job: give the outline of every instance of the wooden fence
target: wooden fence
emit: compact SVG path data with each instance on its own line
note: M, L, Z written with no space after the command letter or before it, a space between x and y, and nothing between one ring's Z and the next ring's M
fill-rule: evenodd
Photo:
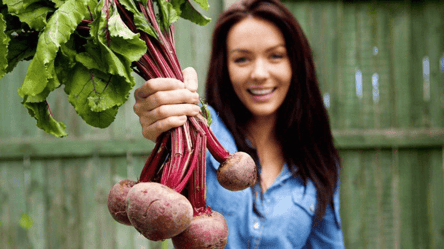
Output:
M444 3L440 1L285 1L299 20L312 45L325 104L328 108L337 146L340 150L344 166L341 176L341 212L346 248L444 248ZM142 138L139 122L132 108L135 100L131 99L122 108L112 126L103 130L92 128L79 120L61 90L51 96L50 102L55 116L67 125L69 137L56 139L35 128L35 122L21 105L17 90L25 75L27 64L22 62L15 71L0 80L0 213L0 248L131 248L166 248L171 246L169 241L163 243L147 241L132 228L114 222L108 213L106 205L107 193L113 183L121 179L136 179L153 144ZM203 28L181 21L177 25L177 48L182 67L192 66L197 69L200 79L204 81L210 43L209 39L214 22ZM209 16L215 18L229 1L211 1Z

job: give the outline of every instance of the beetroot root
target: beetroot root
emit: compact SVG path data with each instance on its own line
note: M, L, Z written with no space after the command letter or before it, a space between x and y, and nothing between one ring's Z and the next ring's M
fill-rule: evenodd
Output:
M108 196L108 209L112 217L119 223L127 225L131 225L131 224L128 218L126 210L127 206L126 198L129 191L136 183L130 180L121 180L115 184L110 190Z
M228 233L228 227L225 218L219 213L212 210L210 214L202 214L193 218L189 226L185 231L174 237L172 239L173 244L175 248L180 249L223 249L227 243Z
M128 217L132 225L143 235L150 240L158 241L168 239L184 231L190 223L193 216L193 208L187 198L170 188L162 184L154 182L141 182L132 187L127 196L127 211Z
M254 161L251 156L244 152L237 152L232 154L228 159L221 163L217 171L217 178L220 184L225 188L232 191L237 191L245 189L255 184L257 180L257 169Z

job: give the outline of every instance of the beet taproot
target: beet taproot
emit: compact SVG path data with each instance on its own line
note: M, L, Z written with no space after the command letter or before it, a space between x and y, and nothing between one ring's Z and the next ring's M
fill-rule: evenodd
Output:
M132 225L144 236L150 240L157 241L168 239L184 231L189 225L193 216L193 207L186 197L182 195L170 188L162 184L154 182L140 182L132 187L127 196L127 211L128 217Z
M220 184L225 188L232 191L237 191L242 190L254 185L257 180L257 169L256 165L254 161L250 155L244 152L236 152L223 162L220 165L217 171L217 178Z
M108 209L112 217L117 221L122 224L131 225L131 224L128 218L126 210L127 206L126 198L129 191L136 183L130 180L122 180L113 185L113 186L110 190L108 196Z
M228 228L227 223L224 217L219 213L213 210L210 214L202 214L193 218L189 226L185 231L174 237L172 239L173 244L175 248L180 249L223 249L227 243L228 235Z

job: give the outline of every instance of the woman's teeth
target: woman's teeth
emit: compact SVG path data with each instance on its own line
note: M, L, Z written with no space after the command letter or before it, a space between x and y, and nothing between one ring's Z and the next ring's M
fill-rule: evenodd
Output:
M265 95L270 93L273 92L274 88L270 88L272 89L249 89L249 92L253 94L254 95Z

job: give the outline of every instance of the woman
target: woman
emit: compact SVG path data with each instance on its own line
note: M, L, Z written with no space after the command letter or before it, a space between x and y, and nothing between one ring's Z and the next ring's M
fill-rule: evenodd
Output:
M301 28L289 10L277 0L246 0L232 6L222 14L217 21L213 35L212 50L206 85L206 98L209 104L213 121L211 128L228 152L245 151L255 159L259 169L259 183L250 189L234 192L223 189L217 182L216 171L218 164L210 154L207 159L207 204L213 209L223 214L227 221L229 229L228 248L344 248L339 212L339 180L340 161L338 153L334 146L327 114L317 82L311 50ZM193 69L184 69L184 83L171 79L155 79L148 81L136 91L135 112L139 115L145 137L154 140L163 132L183 124L187 117L198 114L197 76Z

